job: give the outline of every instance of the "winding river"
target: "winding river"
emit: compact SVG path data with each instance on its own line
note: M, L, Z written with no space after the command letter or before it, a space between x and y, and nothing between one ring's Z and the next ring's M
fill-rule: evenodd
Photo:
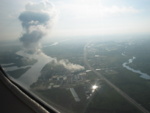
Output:
M19 52L15 53L21 56L29 58L33 58L37 60L37 62L31 66L31 68L27 71L19 78L17 79L17 83L18 82L22 85L27 88L29 88L31 84L37 81L39 76L40 76L42 68L49 62L53 60L54 59L46 55L42 52L37 53L39 54L34 54L30 55L25 53L26 52L21 51L17 51Z
M41 71L44 66L51 61L55 59L53 58L52 58L49 56L48 56L41 51L38 52L34 54L28 54L22 50L19 51L15 53L18 55L26 58L32 59L36 59L38 61L34 64L29 66L23 66L19 67L15 66L10 66L14 63L6 64L1 65L4 66L8 66L4 68L6 72L7 71L12 71L20 69L23 69L29 67L31 68L29 69L17 79L14 79L14 78L10 76L11 78L12 79L18 83L25 88L29 89L31 84L32 84L37 81L39 76L41 75ZM48 46L53 46L59 44L58 42L55 42L52 44Z
M141 70L136 70L128 66L128 64L132 63L135 58L136 60L136 57L132 57L132 58L127 61L129 62L125 62L121 65L128 70L129 70L135 73L140 74L140 76L141 78L150 80L150 75L147 74L140 71Z

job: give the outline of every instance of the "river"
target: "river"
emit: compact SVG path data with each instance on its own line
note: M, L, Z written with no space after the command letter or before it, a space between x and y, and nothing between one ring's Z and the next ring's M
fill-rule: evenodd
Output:
M31 84L32 84L37 81L39 76L40 76L42 68L49 62L53 60L54 59L46 55L42 52L40 52L36 54L27 54L21 50L22 51L18 51L16 54L21 56L29 58L33 58L37 60L37 62L31 66L31 68L27 71L19 78L17 80L20 84L27 88L29 88Z
M128 64L133 63L133 60L137 58L136 57L132 57L132 58L127 61L129 62L125 62L121 65L128 70L129 70L140 75L141 78L150 80L150 75L147 74L140 71L141 70L136 70L128 66Z

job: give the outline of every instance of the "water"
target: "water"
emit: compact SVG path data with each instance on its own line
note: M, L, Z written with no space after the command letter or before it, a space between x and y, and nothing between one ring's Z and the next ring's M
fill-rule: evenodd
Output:
M31 67L29 66L23 66L19 67L15 66L10 66L12 67L4 67L2 68L6 71L14 71L20 69L24 69L28 67ZM3 66L3 65L2 64L2 66Z
M55 42L52 44L43 46L43 48L51 46L54 46L59 44L59 42Z
M19 51L15 54L17 54L24 57L33 58L37 60L37 62L31 66L31 68L27 71L19 78L17 80L19 83L28 88L30 87L30 85L37 81L39 76L41 75L41 71L44 66L49 62L53 60L54 59L46 55L42 52L40 52L36 54L27 54L22 51Z
M135 73L140 74L140 76L141 78L150 80L150 75L147 74L140 71L141 70L136 70L128 66L128 64L132 63L135 58L136 60L136 57L134 57L130 59L129 58L128 62L123 63L122 66L127 69Z

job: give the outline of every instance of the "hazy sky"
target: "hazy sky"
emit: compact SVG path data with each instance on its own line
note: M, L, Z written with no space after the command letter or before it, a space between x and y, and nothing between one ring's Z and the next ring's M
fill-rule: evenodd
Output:
M49 0L50 2L54 4L56 11L55 10L56 16L55 20L48 32L47 38L57 37L80 36L86 36L112 34L149 34L150 32L150 0ZM23 12L25 9L26 4L34 2L38 2L41 0L32 0L28 1L22 0L0 0L0 40L5 40L9 39L10 40L17 39L21 36L23 31L22 28L21 23L18 18L21 12Z

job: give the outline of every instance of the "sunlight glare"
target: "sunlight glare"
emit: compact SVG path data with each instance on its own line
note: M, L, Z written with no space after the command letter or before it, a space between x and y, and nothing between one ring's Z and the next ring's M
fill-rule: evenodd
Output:
M98 87L97 85L93 85L92 88L92 92L93 94Z

